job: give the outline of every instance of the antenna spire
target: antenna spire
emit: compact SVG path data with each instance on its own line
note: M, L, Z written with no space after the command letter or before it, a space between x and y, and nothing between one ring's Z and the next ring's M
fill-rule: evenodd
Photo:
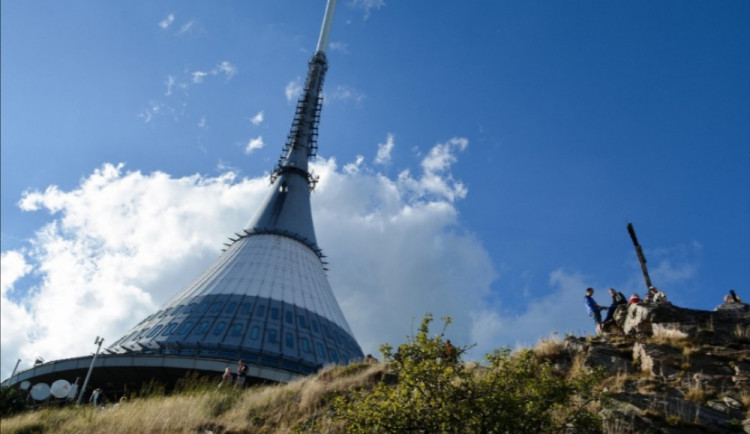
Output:
M278 162L271 176L272 189L261 207L245 228L247 234L270 233L283 234L298 240L309 247L322 258L322 254L317 244L313 226L310 202L310 192L315 186L317 179L308 169L309 159L317 154L317 143L318 127L323 100L322 89L328 65L325 50L328 43L336 0L328 0L316 51L308 63L308 71L304 89L297 103L295 113L290 131Z
M316 52L321 52L325 53L329 38L332 24L333 15L336 4L336 0L328 0L325 13L324 19L319 38L316 50Z

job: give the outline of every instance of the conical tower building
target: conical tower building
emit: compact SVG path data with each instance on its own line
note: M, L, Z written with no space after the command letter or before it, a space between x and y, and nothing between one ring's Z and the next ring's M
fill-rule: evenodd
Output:
M336 0L328 0L317 48L310 61L304 91L299 99L289 135L272 175L270 191L260 207L244 228L231 237L217 260L195 280L168 301L155 313L145 318L100 354L45 363L21 372L4 381L3 385L22 384L85 377L106 390L132 390L152 378L172 386L188 372L219 373L243 359L249 367L249 378L264 381L288 381L298 376L314 372L326 364L343 363L362 358L363 354L335 298L327 278L325 257L317 244L311 212L310 195L317 181L308 168L309 159L316 155L318 126L322 104L322 89L327 67L326 51Z
M166 303L157 312L141 321L124 336L109 347L109 351L117 353L150 351L182 355L242 359L252 367L267 368L301 374L313 372L326 364L345 362L362 357L362 353L334 296L327 278L323 253L317 245L311 211L310 194L317 182L308 169L308 160L316 154L317 129L322 105L322 89L327 67L326 48L335 2L329 0L316 52L311 58L304 91L299 99L289 136L271 178L271 190L257 212L241 232L236 232L219 258L195 280Z

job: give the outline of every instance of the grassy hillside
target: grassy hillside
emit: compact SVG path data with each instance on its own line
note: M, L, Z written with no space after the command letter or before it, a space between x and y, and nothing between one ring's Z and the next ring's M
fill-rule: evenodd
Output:
M383 345L384 363L359 364L328 367L313 375L291 383L238 390L229 387L217 388L218 378L187 381L178 392L166 396L155 386L123 403L96 409L91 406L37 409L0 420L1 433L124 433L147 432L264 433L479 432L537 433L542 432L586 433L591 432L633 433L640 432L677 433L750 432L750 316L727 322L728 331L719 333L720 321L700 325L693 335L671 331L653 332L651 336L568 337L540 342L535 348L513 352L498 349L481 363L461 361L467 347L451 347L441 333L430 335L429 326L432 319L428 314L416 335L396 348Z

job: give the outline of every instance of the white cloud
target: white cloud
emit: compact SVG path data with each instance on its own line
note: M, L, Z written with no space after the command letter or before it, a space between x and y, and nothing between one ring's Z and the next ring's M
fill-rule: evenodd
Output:
M254 150L261 149L265 146L262 136L258 136L257 138L250 139L246 146L244 151L247 155L251 154Z
M165 93L165 96L170 96L172 92L172 89L175 84L175 78L172 76L168 76L166 81L165 83L167 87L167 89Z
M174 14L170 14L158 23L159 27L163 28L161 29L166 29L174 22L175 18Z
M197 70L191 73L192 78L192 82L198 84L202 83L206 77L210 75L215 76L222 74L224 75L227 81L237 74L238 70L236 66L231 63L227 61L223 61L208 71Z
M287 101L291 101L296 99L300 95L302 91L302 85L301 78L298 77L294 80L290 81L285 88L285 94Z
M250 122L254 125L260 125L264 120L264 112L262 111L257 112L251 119L250 117Z
M372 10L378 10L386 5L384 0L353 0L352 3L355 7L363 9L365 12L364 18L365 20L369 19Z
M195 71L191 74L192 76L192 81L197 84L202 83L204 78L208 75L208 73L203 71Z
M377 164L386 164L390 163L391 159L391 153L394 146L394 138L393 134L388 133L386 141L387 142L378 144L378 149L376 157L374 161Z
M12 288L16 281L26 275L32 270L32 266L26 262L24 255L18 251L8 251L1 254L0 259L0 294L4 300L8 295L9 289Z
M351 87L342 85L338 85L331 94L326 94L327 100L352 101L356 103L360 103L365 100L366 97L364 93L358 90Z
M194 22L193 21L189 21L181 26L179 31L178 34L183 34L188 33L192 30L194 26Z
M337 51L346 54L349 52L348 49L348 44L347 44L340 42L332 42L329 44L329 48L333 51Z

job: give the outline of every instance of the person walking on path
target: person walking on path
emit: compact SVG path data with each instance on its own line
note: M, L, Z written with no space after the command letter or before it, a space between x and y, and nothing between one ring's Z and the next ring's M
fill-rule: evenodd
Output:
M590 287L586 289L586 295L584 298L584 302L586 307L589 314L594 320L596 324L596 330L598 336L602 333L602 320L600 311L606 309L606 307L598 305L593 298L594 289Z

